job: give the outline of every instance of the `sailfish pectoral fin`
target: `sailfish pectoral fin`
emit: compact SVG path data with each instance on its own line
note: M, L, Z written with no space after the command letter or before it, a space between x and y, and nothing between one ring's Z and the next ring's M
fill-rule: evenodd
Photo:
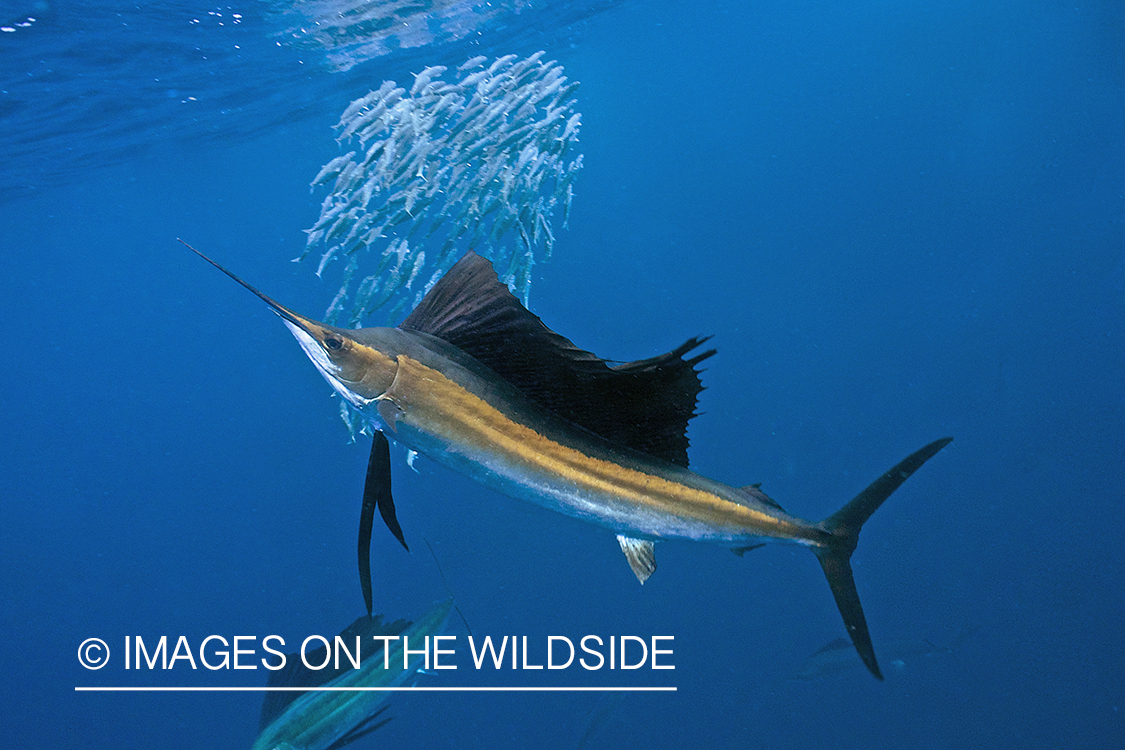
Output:
M618 534L617 539L622 550L632 570L641 584L643 585L656 569L656 566L653 541L631 538L624 535Z
M377 508L386 525L407 551L410 551L396 516L391 489L391 479L389 445L387 438L382 432L375 431L367 471L363 496L358 542L358 562L361 587L368 615L372 613L373 602L370 563L370 548L374 513Z
M397 422L403 413L402 409L389 398L378 398L377 410L380 416L388 427L388 428L397 433Z

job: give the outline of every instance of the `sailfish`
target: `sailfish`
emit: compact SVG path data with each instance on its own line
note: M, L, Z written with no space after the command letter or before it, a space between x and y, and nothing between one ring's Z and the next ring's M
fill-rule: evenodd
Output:
M757 485L734 487L689 470L686 429L702 389L698 365L716 350L698 351L708 338L692 338L665 354L633 362L615 363L583 350L550 329L500 282L490 262L470 250L439 280L398 327L342 329L299 314L279 304L209 258L194 251L264 301L279 316L329 385L376 426L366 484L359 545L361 577L367 607L371 610L370 573L364 569L374 509L378 509L393 534L406 546L391 497L389 452L380 421L400 444L501 492L613 531L634 574L642 584L656 570L654 541L678 538L727 545L739 554L773 540L808 546L819 560L852 643L871 674L882 679L850 563L862 525L905 480L951 441L947 436L930 443L899 462L833 514L816 523L789 514Z

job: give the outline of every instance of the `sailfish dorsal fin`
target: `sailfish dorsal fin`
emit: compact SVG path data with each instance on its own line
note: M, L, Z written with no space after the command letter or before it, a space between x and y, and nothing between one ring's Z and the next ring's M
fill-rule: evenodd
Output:
M716 352L712 349L685 359L685 355L702 344L707 338L692 338L674 350L650 359L614 364L574 345L571 341L549 329L500 282L490 262L470 251L437 282L399 328L426 333L452 344L491 369L541 407L616 444L684 466L688 466L686 426L695 413L698 394L703 389L695 365Z

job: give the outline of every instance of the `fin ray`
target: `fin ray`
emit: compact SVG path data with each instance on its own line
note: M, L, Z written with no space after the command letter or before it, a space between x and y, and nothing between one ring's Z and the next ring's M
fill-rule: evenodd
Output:
M633 538L618 534L617 539L622 550L632 570L639 581L643 585L656 569L654 546L653 541Z

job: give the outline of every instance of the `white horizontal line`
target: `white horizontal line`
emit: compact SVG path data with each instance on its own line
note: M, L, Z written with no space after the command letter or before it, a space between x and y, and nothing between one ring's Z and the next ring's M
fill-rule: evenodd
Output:
M490 687L238 687L234 686L220 687L189 687L181 686L147 687L117 686L94 687L75 686L75 692L674 692L678 690L675 686L667 687L524 687L512 686Z

